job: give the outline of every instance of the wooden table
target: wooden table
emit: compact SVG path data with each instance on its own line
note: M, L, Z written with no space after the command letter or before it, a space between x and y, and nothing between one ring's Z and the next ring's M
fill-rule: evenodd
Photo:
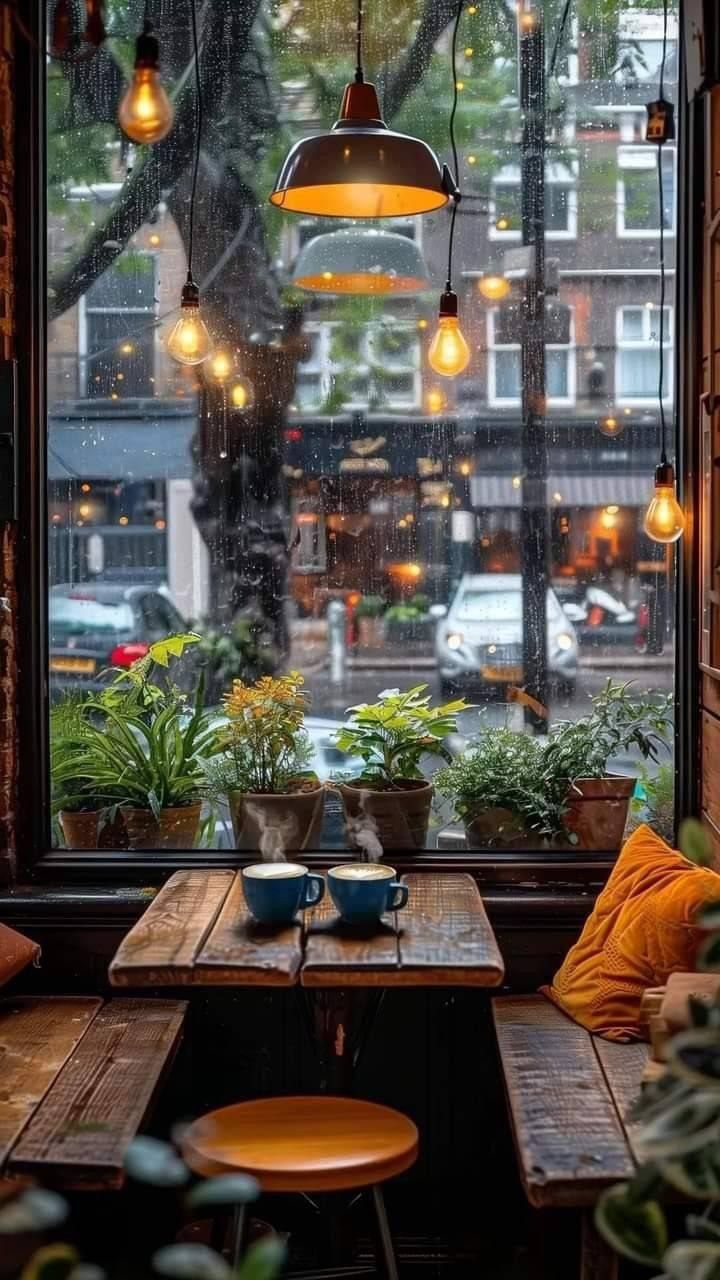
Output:
M410 890L407 909L387 914L378 927L358 928L341 923L328 896L293 924L265 927L253 921L246 906L240 874L230 870L188 870L175 873L122 942L109 968L110 983L119 987L257 986L298 987L309 1028L319 1050L322 1084L327 1087L337 1067L347 1088L386 990L394 987L498 986L504 977L503 961L475 881L467 874L426 872L402 877ZM353 1029L358 1012L362 1013L361 1030Z

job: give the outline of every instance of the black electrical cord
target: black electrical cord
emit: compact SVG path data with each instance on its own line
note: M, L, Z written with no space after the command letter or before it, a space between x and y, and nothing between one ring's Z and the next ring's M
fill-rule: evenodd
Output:
M196 124L195 147L191 191L188 242L188 262L187 279L189 284L193 279L192 269L193 261L195 211L196 194L201 146L203 119L203 108L201 78L199 60L199 47L196 8L196 0L191 0L190 7L196 90Z
M455 228L458 205L460 199L459 184L459 162L455 129L455 123L459 94L457 76L457 46L460 22L463 10L464 0L458 0L458 6L453 29L451 53L451 62L453 81L453 98L449 122L449 132L451 149L453 161L456 190L453 196L453 204L449 234L446 292L450 292L452 287L453 252Z
M571 0L565 0L565 3L557 30L553 47L548 67L548 79L552 78L554 74L560 46L569 14L571 4Z
M360 84L364 82L364 75L362 49L363 23L363 15L362 0L357 0L356 39L356 63L355 82Z
M660 142L657 149L659 232L660 310L659 327L658 394L661 440L661 465L667 465L667 434L664 401L664 322L666 287L664 220L663 148ZM668 0L663 0L663 35L661 60L659 74L659 100L663 100L665 67L667 50L668 12Z

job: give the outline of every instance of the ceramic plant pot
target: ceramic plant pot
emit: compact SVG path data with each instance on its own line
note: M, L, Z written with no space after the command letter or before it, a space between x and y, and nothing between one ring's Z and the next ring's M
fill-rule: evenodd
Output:
M629 805L635 786L635 778L609 776L601 778L580 779L575 781L568 794L564 819L567 829L577 837L576 849L591 851L618 851L622 843L628 814Z
M257 851L268 858L301 852L319 847L324 811L324 786L318 783L286 794L270 794L231 792L228 797L236 847L240 849Z
M433 786L422 780L404 779L393 789L382 790L366 783L354 782L338 784L344 807L348 846L355 851L376 856L364 837L363 827L379 840L383 850L405 850L415 852L425 849L433 794Z
M123 813L128 834L129 848L134 849L189 849L193 847L196 838L200 820L201 806L200 801L186 806L162 809L158 820L150 809L124 808Z
M128 836L122 813L118 809L113 820L108 822L105 809L92 811L61 811L58 816L66 847L73 850L122 850L128 848Z
M540 836L525 830L522 819L508 809L498 807L480 812L470 821L464 821L468 847L475 849L516 849L537 850L547 848L549 843Z

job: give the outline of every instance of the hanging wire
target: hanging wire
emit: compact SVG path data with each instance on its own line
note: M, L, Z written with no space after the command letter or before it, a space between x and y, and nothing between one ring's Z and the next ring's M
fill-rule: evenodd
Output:
M457 76L457 49L459 28L463 9L464 0L458 0L458 6L453 29L452 39L451 62L453 81L453 98L449 122L449 134L454 170L455 186L459 186L459 163L455 127L455 123L459 96ZM452 287L453 253L456 218L460 194L456 193L453 197L453 206L452 210L448 244L448 257L446 291L451 291Z
M571 4L571 0L565 0L565 3L557 30L553 47L548 67L548 80L554 76L561 43L569 14Z
M196 122L195 145L190 203L188 243L188 265L187 276L188 282L192 281L196 192L200 157L203 120L203 108L202 91L199 58L199 46L197 25L196 0L192 0L190 5L196 90Z
M356 62L355 83L364 83L363 57L362 52L363 20L363 13L362 0L357 0L356 37Z
M663 146L659 143L657 147L657 158L659 231L660 311L659 326L658 395L660 422L661 448L660 460L663 465L667 463L667 434L664 401L664 325L665 312L666 278L664 221ZM662 102L664 91L664 79L667 48L668 18L668 0L663 0L663 30L662 51L659 75L659 98Z

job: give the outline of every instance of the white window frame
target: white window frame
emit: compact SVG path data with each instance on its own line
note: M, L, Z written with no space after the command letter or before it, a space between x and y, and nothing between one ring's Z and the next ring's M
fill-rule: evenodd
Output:
M658 404L657 394L637 397L629 395L621 390L620 382L621 358L624 353L656 351L660 345L650 337L653 331L653 321L658 322L659 305L647 306L629 303L616 308L615 402L620 406L652 407ZM673 382L674 310L672 305L666 303L663 327L664 373L667 380L667 393L663 398L663 406L672 405L674 391ZM641 312L643 319L643 335L641 339L629 340L623 337L623 314L627 311Z
M158 279L158 256L153 250L131 249L131 253L150 259L152 263L153 279L153 303L151 307L87 307L87 294L82 294L79 300L78 311L77 341L78 345L78 383L77 394L79 398L87 398L88 361L91 354L88 349L88 313L92 315L107 314L120 314L128 316L146 317L156 319L158 315L157 287ZM157 331L153 332L153 363L152 378L157 375Z
M329 321L311 321L304 328L308 336L318 335L312 356L300 366L301 374L317 374L319 393L318 399L320 406L330 392L332 375L343 370L332 362L330 354L332 341L332 333L338 322ZM412 398L388 399L383 408L390 411L420 408L422 400L422 376L420 343L414 322L393 322L393 331L402 330L415 338L411 362L406 365L400 364L391 371L412 378ZM363 359L355 366L353 373L363 376L369 376L371 371L370 344L372 336L382 325L369 325L361 337L360 347ZM344 406L344 411L362 411L368 409L368 402L364 400L348 400ZM306 412L304 408L298 403L297 412Z
M568 193L567 211L568 219L567 229L563 230L545 229L545 239L551 241L568 241L577 239L578 181L578 160L572 160L570 164L548 163L546 167L546 187L564 187ZM521 182L520 166L516 165L506 165L491 180L491 192L488 204L488 239L497 242L520 242L522 233L520 229L499 230L496 225L497 219L501 214L494 194L497 187L512 187L520 190Z
M657 171L657 147L652 144L622 144L618 148L618 175L616 189L616 234L619 239L660 239L660 227L644 229L640 228L626 228L625 223L626 193L623 171ZM664 229L664 237L676 235L677 153L674 146L665 147L665 153L672 155L672 175L673 185L671 206L672 218L671 227Z
M495 342L495 322L497 309L489 309L487 313L487 396L489 406L500 408L515 407L521 405L521 396L513 397L498 396L497 391L495 356L499 352L522 352L520 343L501 344ZM567 379L568 395L564 397L547 396L547 404L551 407L571 407L576 404L577 390L577 367L574 316L574 309L569 306L570 318L570 344L546 344L546 350L552 352L558 351L567 353Z

